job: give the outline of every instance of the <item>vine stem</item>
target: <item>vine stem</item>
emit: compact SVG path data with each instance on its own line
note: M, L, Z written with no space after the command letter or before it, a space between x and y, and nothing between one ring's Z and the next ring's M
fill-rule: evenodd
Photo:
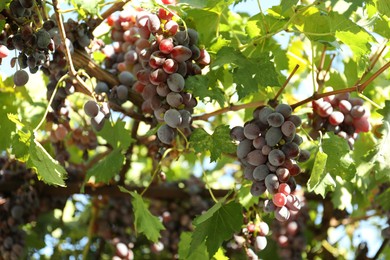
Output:
M68 73L69 73L71 77L75 78L78 84L77 84L80 88L76 86L75 86L78 91L85 94L89 96L92 96L92 94L88 87L84 81L78 74L74 67L74 66L69 48L66 44L66 34L63 22L63 19L60 13L60 10L58 6L58 1L56 0L52 0L54 10L61 38L62 43L64 47L65 53L66 58L68 66Z
M51 96L47 106L45 110L45 112L37 126L35 127L33 131L36 132L41 126L44 122L48 113L55 96L59 87L59 86L66 77L67 79L68 75L66 74L62 76L57 83L55 88Z
M90 249L92 238L94 234L94 228L95 224L98 214L99 210L98 205L95 205L95 203L92 203L91 214L91 220L88 227L88 233L87 235L88 241L83 250L82 257L82 259L87 259L88 253Z
M299 67L299 65L297 64L292 71L284 83L275 96L272 101L276 101L281 94L282 93L289 82L298 69Z
M388 68L390 67L390 62L388 62L383 66L368 79L364 82L365 83L355 85L355 86L339 90L336 90L323 93L315 93L311 96L307 98L292 105L291 106L293 110L298 107L309 102L325 97L342 93L345 93L357 91L359 93L363 92L366 87L376 78Z
M265 102L263 101L256 101L251 103L236 105L231 104L227 107L225 107L215 111L201 115L193 117L193 120L202 120L206 121L211 117L215 116L231 111L237 111L242 109L251 108L255 108L259 106L264 105Z

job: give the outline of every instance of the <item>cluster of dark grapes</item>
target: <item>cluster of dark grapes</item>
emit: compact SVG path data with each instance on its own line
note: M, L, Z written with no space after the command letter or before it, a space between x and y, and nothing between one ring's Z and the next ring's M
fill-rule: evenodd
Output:
M0 185L10 183L8 182L22 181L23 184L16 190L9 192L0 193L0 259L22 259L23 257L25 246L25 232L17 226L30 222L34 219L39 208L39 200L35 189L27 183L32 178L33 174L30 170L29 172L24 165L15 161L8 162L9 158L4 157L0 157Z
M29 81L29 74L24 70L28 68L29 72L33 74L37 72L41 66L49 61L50 55L55 49L55 45L52 36L45 23L42 26L40 8L34 8L34 6L42 5L41 1L29 0L13 0L10 4L5 21L6 22L5 29L0 37L0 43L6 46L10 50L17 50L19 55L11 60L11 66L14 67L17 61L19 68L14 75L14 84L17 86L23 86ZM3 48L4 52L6 53L4 46ZM19 20L23 18L23 22Z
M342 93L340 94L334 95L319 99L312 102L313 114L310 115L312 128L313 128L309 135L314 139L319 138L320 132L333 132L339 136L347 140L350 147L352 149L359 132L368 132L371 128L368 119L371 112L363 106L363 99L359 98L351 97L349 93Z
M111 45L105 47L103 51L107 57L104 64L106 68L117 76L120 84L109 90L107 84L103 82L97 84L95 92L99 93L106 92L113 99L120 103L127 102L129 88L141 94L143 98L142 111L147 114L154 115L158 122L164 123L158 130L157 135L160 141L165 144L171 144L175 139L178 129L188 136L191 132L190 127L193 109L197 104L196 99L189 93L185 91L185 79L191 75L201 74L201 68L210 63L210 57L207 51L198 47L198 33L190 28L182 29L177 22L173 19L174 15L161 7L157 14L142 10L122 11L118 17L110 16L107 23L112 26L111 37L115 42Z
M272 228L273 231L272 236L275 241L279 247L278 252L281 259L302 259L302 252L305 250L306 244L304 232L305 228L305 224L309 218L308 213L303 195L301 194L301 190L293 192L295 196L299 197L302 206L301 210L293 212L288 220L284 222L274 221Z
M260 196L266 191L272 195L272 200L265 200L266 205L265 209L269 212L274 212L276 218L280 221L285 221L289 219L290 215L290 211L297 211L301 207L298 198L292 194L296 186L294 177L300 173L301 169L296 162L303 162L309 159L310 153L306 150L301 150L299 147L303 140L296 132L297 127L301 125L301 119L297 116L292 114L292 109L289 105L283 104L278 104L275 109L266 106L257 108L253 114L253 120L245 123L244 127L237 126L230 130L232 139L240 142L237 148L237 155L244 167L244 177L253 182L251 192L253 196Z

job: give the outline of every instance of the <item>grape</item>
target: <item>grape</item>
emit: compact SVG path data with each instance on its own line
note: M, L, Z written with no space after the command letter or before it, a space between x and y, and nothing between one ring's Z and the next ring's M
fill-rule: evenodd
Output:
M297 134L296 134L293 139L292 142L296 143L298 145L302 144L303 140L302 137Z
M159 108L155 110L154 109L154 114L156 118L159 122L163 122L164 120L164 115L166 111L167 110L163 107L161 107Z
M289 172L291 176L295 176L301 173L301 169L297 164L293 164L291 167L290 169L289 167Z
M24 211L23 207L19 205L16 205L11 208L11 215L14 219L18 219L18 220L22 219L24 212Z
M160 141L165 144L169 144L168 145L172 143L176 136L176 132L175 129L172 128L167 125L163 125L158 129L157 134L157 136Z
M364 103L363 99L359 98L349 98L349 102L350 102L352 106L362 106Z
M23 70L18 70L14 75L13 79L14 81L15 86L23 86L28 83L29 77L29 76L27 72Z
M179 29L179 26L176 21L170 20L166 23L165 22L164 28L168 33L168 34L172 35L176 35Z
M163 68L163 69L166 73L171 74L177 72L179 67L178 63L175 60L171 59L167 59L164 61ZM179 75L181 75L180 73Z
M274 174L269 174L265 179L265 184L267 189L269 193L274 194L277 192L279 186L279 182L277 176Z
M185 85L185 81L182 75L181 75L177 73L172 73L174 74L169 75L167 79L167 83L170 90L175 92L179 92L183 90Z
M291 189L289 185L285 183L281 183L279 186L278 191L279 193L283 193L285 195L289 195L291 193Z
M60 141L64 140L67 134L68 134L68 130L67 129L63 124L59 124L57 128L55 129L55 133L56 139Z
M275 127L280 127L284 122L284 118L282 114L277 112L272 112L274 113L269 114L267 118L267 121L270 126Z
M179 33L178 31L174 37L175 44L179 46L184 45L184 46L188 46L189 44L189 38L187 33L185 32L187 31L179 31Z
M190 49L192 53L191 59L196 60L200 58L200 50L196 45L192 45L191 44ZM195 63L190 63L191 65L195 65Z
M275 166L279 166L283 164L285 160L285 155L282 151L278 149L275 149L271 151L268 156L268 161L269 161L271 165Z
M127 245L124 244L124 243L118 242L120 243L117 243L115 247L116 247L116 254L121 258L126 258L128 255L129 251Z
M162 40L161 41L159 44L159 49L162 53L167 54L171 53L171 50L172 52L174 46L173 41L171 38L166 38Z
M119 100L124 101L126 101L128 97L128 88L124 85L119 85L116 89L116 93Z
M200 52L200 56L197 60L198 63L202 65L206 65L210 64L211 60L210 54L205 49L201 49Z
M150 82L155 85L158 85L166 81L167 79L167 75L164 71L164 70L160 68L155 70L150 73L149 78Z
M363 117L363 116L365 113L365 108L362 106L356 105L354 106L353 106L350 112L351 116L354 118L359 118Z
M196 45L198 42L198 32L195 30L191 28L188 28L187 31L187 33L189 37L189 45Z
M279 167L276 171L276 174L280 182L287 182L290 177L290 174L288 169L283 167Z
M300 150L300 152L298 160L300 162L304 162L308 160L309 160L310 156L310 152L307 150Z
M147 23L149 31L153 33L157 32L160 28L161 23L159 17L155 14L149 14L148 17Z
M169 126L173 128L177 128L182 122L182 117L179 111L175 109L170 109L166 111L164 115L164 120L167 124Z
M281 129L282 133L287 137L291 137L295 135L296 129L296 127L294 123L290 121L286 121L282 124Z
M285 198L287 198L286 207L291 210L296 211L300 210L301 206L301 204L299 200L295 195L290 194Z
M269 233L269 227L267 223L262 221L258 223L259 233L257 233L261 236L267 236Z
M256 246L259 250L263 250L265 249L267 245L267 241L266 237L262 236L257 236L256 239Z
M166 58L165 54L159 51L156 51L152 53L149 59L149 66L155 69L162 67L166 59Z
M169 105L176 108L183 104L183 98L181 94L179 93L174 92L170 92L166 97L166 100Z
M144 100L146 100L150 99L157 94L157 90L155 85L151 84L147 84L144 88L142 92L142 98L143 96Z
M98 81L95 88L95 92L98 94L104 93L108 93L109 92L109 88L107 84L107 83L99 81L99 83Z
M266 143L265 138L261 136L256 137L253 141L253 146L257 149L262 149ZM245 127L244 130L245 132Z
M279 192L275 194L274 193L272 200L274 204L278 207L282 207L286 205L287 199L285 194Z
M9 55L9 50L5 45L1 45L0 43L0 59L5 58Z
M118 79L120 82L122 84L129 87L133 85L135 81L135 77L134 76L131 72L127 71L123 71L118 75Z
M167 84L165 83L161 83L156 87L156 91L158 95L162 97L166 97L170 92L170 90Z
M362 118L357 118L353 119L353 125L355 128L357 133L362 132L366 132L370 131L371 127L366 117L360 117Z
M295 115L292 115L286 119L286 121L290 121L294 123L295 127L299 127L300 126L302 122L301 118Z
M283 118L287 118L290 117L292 113L292 109L291 106L290 106L286 104L278 104L275 109L275 111L280 113L285 117Z
M192 54L192 51L188 48L184 46L180 45L179 45L177 46L176 46L172 49L171 56L173 59L179 62L183 62L191 58Z
M124 57L125 63L131 65L131 64L135 64L136 63L138 59L138 55L136 51L134 50L131 50L127 51Z
M265 179L269 173L270 172L268 168L265 164L262 164L253 169L253 179L257 181L261 181L265 180Z
M244 134L246 138L251 140L255 139L259 136L260 132L260 130L258 126L254 123L249 123L244 126Z
M244 140L245 139L244 132L244 128L240 126L236 126L232 128L230 132L230 136L233 140L240 141L240 142Z
M278 127L271 127L271 129L270 127L266 133L265 138L265 139L268 146L272 147L279 143L283 136L281 129Z
M35 0L19 0L19 2L21 5L22 6L27 9L31 8L31 6L32 8L35 2Z
M288 143L284 145L283 145L281 149L286 157L286 158L291 159L295 158L299 155L300 151L299 146L295 143Z
M250 152L249 152L246 158L246 159L248 162L250 164L254 166L258 166L265 163L267 161L267 157L262 154L260 150L254 150Z
M35 35L37 40L36 41L37 47L41 49L46 49L50 43L51 38L49 33L46 30L42 29L38 31L37 31ZM88 39L89 41L89 38Z
M275 213L275 217L278 221L283 222L287 221L288 220L290 216L290 212L289 211L285 206L281 207L276 208Z
M182 118L182 124L181 122L180 127L190 127L192 121L192 117L190 112L186 110L181 110L179 111Z
M352 108L352 104L347 100L340 100L339 104L338 105L339 110L343 113L346 114L350 112Z
M275 211L276 207L272 201L273 200L268 200L268 199L264 201L264 211L268 213Z
M256 167L249 165L248 166L244 168L244 177L249 180L254 181L253 174L253 172Z
M237 156L240 160L241 159L245 158L252 149L253 148L251 140L246 139L242 141L241 141L237 147Z
M340 125L344 120L344 114L339 111L333 111L330 115L328 119L330 124L334 125L335 126Z
M255 182L257 181L253 182L251 188L250 193L251 191L252 196L259 196L263 194L266 190L266 188L264 184L264 182Z
M326 117L330 116L333 111L333 107L332 106L329 102L323 101L316 104L318 104L317 110L316 110L319 116L320 115L322 117Z
M264 155L269 155L269 154L272 150L272 148L270 146L266 145L264 145L261 150Z

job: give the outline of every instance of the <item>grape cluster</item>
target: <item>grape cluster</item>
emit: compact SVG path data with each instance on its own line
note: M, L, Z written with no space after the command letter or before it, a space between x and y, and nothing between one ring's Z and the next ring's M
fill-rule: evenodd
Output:
M254 196L260 196L266 191L272 195L272 200L266 200L266 208L269 212L274 211L276 219L280 221L286 221L290 215L290 211L297 211L300 207L299 200L290 192L294 191L296 186L294 177L300 173L301 169L296 162L303 162L309 159L310 155L309 151L300 149L299 146L303 140L296 132L297 127L301 125L301 119L297 116L292 114L292 109L289 105L283 104L278 104L275 109L266 106L257 108L252 115L254 119L248 122L243 126L237 126L231 129L231 137L235 140L240 142L237 148L237 156L244 166L244 177L253 182L251 188L251 194Z
M305 250L306 244L304 232L305 228L305 224L309 219L307 208L305 204L305 199L301 190L293 192L295 196L299 197L302 206L301 210L292 213L289 219L285 222L274 221L272 228L273 231L272 236L275 241L279 247L278 252L281 259L302 259L302 252Z
M312 103L313 113L310 117L311 119L312 130L309 135L314 139L318 138L321 131L322 133L329 132L333 132L339 136L347 140L350 147L352 149L359 132L368 132L371 127L368 119L370 115L370 111L363 106L363 99L351 97L349 93L340 93L342 94L333 95L313 101Z
M120 85L113 87L110 91L106 83L102 82L96 86L95 93L101 93L106 92L110 97L120 103L127 102L129 89L141 94L143 98L142 111L147 114L154 115L158 122L164 123L158 130L157 135L160 141L165 144L172 144L179 128L186 135L191 134L190 126L192 119L192 110L197 104L196 99L189 93L185 91L185 80L188 76L200 74L203 67L209 64L210 57L207 51L198 47L198 34L194 29L188 28L184 31L174 19L174 15L161 7L157 14L142 10L133 10L133 14L127 10L121 12L119 17L109 16L107 23L112 26L111 37L115 42L111 45L105 47L103 51L107 57L104 63L107 69L118 77Z

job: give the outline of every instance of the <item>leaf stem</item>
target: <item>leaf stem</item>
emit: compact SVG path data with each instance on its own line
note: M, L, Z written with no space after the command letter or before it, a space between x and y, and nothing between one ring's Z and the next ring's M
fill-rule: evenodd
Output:
M214 195L212 189L210 187L207 176L206 172L203 167L201 160L200 162L200 157L199 159L200 163L201 163L202 171L205 182L205 184L209 192L211 197L215 203L218 203L218 201Z
M41 126L45 120L50 108L56 94L60 84L62 83L62 81L66 79L66 78L70 76L66 74L62 76L57 83L55 88L51 96L47 106L45 112L37 126L35 127L33 131L36 132Z

